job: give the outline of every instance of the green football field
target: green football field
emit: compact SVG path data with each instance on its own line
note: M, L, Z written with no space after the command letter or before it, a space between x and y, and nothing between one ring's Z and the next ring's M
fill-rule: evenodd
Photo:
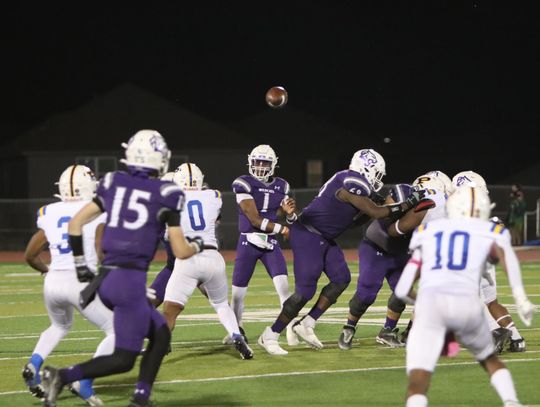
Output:
M248 292L244 317L244 326L255 355L253 360L241 360L234 348L220 344L225 332L207 301L200 293L196 292L179 318L172 342L172 353L166 356L154 387L153 398L159 407L196 406L400 406L404 405L406 382L404 349L389 349L377 344L374 339L384 319L389 289L385 285L374 305L360 322L352 351L341 351L337 346L337 338L346 319L348 302L355 288L358 265L352 263L353 282L337 303L325 314L317 325L316 332L325 345L324 350L316 351L301 345L290 349L282 335L283 347L289 350L288 356L272 357L256 344L259 335L278 313L279 303L271 281L262 267L257 267ZM42 277L22 264L0 264L0 406L37 406L41 403L27 393L20 373L40 335L49 323L42 297ZM486 375L466 351L462 351L455 359L440 358L429 393L430 406L497 406L501 404ZM524 328L516 315L507 279L499 272L499 301L508 306L528 344L526 353L503 353L502 357L512 372L520 399L526 405L540 405L540 314L529 328ZM103 334L76 313L73 329L44 363L64 367L90 358ZM96 390L107 406L126 406L137 377L138 365L131 373L95 380ZM526 289L533 303L540 304L540 263L527 263L522 266ZM58 406L84 406L84 402L64 390L58 401ZM156 263L149 274L150 282L162 266ZM408 320L410 310L409 306L402 318L401 328ZM324 276L319 285L327 284ZM229 263L228 273L233 272Z

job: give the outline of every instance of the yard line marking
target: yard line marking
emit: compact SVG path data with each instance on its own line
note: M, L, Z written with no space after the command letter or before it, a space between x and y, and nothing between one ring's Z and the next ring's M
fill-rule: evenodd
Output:
M369 368L359 368L331 370L305 371L281 372L252 375L244 375L217 377L194 379L180 379L165 381L156 381L154 385L179 384L209 382L217 382L237 380L280 377L309 375L332 374L369 372L376 371L401 370L406 368L405 364L400 366L377 367ZM437 364L437 368L456 366L461 366L478 365L477 361L465 362ZM134 383L121 383L117 384L111 384L95 385L94 388L132 387ZM540 361L540 358L532 359L517 359L505 360L505 363L515 363ZM0 396L18 394L26 394L28 390L16 391L0 392Z
M25 339L29 339L38 338L41 336L39 335L29 335L27 336L18 336L4 337L0 337L0 340L10 340ZM63 338L62 341L68 341L83 340L100 339L97 337L81 337L79 338Z
M95 353L85 353L77 352L79 353L59 354L52 354L47 357L47 359L54 358L66 357L75 356L83 356L92 355ZM17 357L8 357L0 358L0 361L19 360L27 360L30 358L27 356L21 356Z

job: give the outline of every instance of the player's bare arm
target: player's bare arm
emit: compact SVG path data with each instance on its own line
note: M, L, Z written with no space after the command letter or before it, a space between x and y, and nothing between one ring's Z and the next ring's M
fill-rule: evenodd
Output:
M40 257L40 253L46 248L48 242L45 233L42 229L39 229L31 238L27 245L25 252L25 261L34 269L42 273L48 273L48 267L43 261Z
M106 223L101 223L96 227L95 236L95 247L98 258L99 261L102 262L104 258L104 254L101 247L101 242L104 230L105 224Z
M285 226L278 223L273 222L261 216L258 211L254 199L243 199L239 204L241 209L250 222L252 226L261 230L268 233L278 233L283 235L287 239L289 235L289 229Z

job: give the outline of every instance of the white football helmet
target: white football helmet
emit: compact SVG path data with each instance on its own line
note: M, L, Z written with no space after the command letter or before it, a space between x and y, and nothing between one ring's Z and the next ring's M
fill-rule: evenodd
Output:
M64 201L70 201L91 200L94 196L97 186L97 181L91 169L83 165L71 165L65 170L64 170L56 184L59 188L59 194L54 195Z
M466 186L477 187L481 189L489 195L489 190L487 189L487 185L483 177L477 173L472 171L463 171L456 174L452 179L452 183L456 189L462 186Z
M152 169L157 170L159 175L161 175L167 172L171 153L167 146L166 141L160 133L154 130L140 130L131 137L127 143L122 143L122 147L126 149L125 154L127 158L119 160L130 167L146 169Z
M447 216L452 219L465 218L479 218L484 220L488 220L491 212L491 204L489 196L484 190L478 187L462 186L455 191L448 199L446 203Z
M175 171L173 177L173 181L178 185L184 190L201 190L203 186L204 175L200 169L196 164L190 163L182 163Z
M432 175L424 174L415 179L412 184L415 187L419 189L433 189L438 191L445 192L445 188L444 184L441 179Z
M255 147L248 156L248 163L249 173L255 178L263 182L268 182L269 177L273 175L278 159L273 149L268 145L260 145Z
M425 175L432 176L438 179L443 183L444 187L444 191L447 196L449 196L454 192L455 188L453 184L451 179L444 173L441 171L437 170L433 170L426 173Z
M377 193L383 186L382 178L386 175L385 162L382 156L373 149L361 149L354 153L349 166L349 169L357 172L363 175Z

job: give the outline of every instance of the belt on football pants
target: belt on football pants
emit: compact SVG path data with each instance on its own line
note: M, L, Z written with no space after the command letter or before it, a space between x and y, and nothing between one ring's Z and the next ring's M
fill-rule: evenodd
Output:
M217 247L209 245L203 245L203 249L206 250L218 250Z

